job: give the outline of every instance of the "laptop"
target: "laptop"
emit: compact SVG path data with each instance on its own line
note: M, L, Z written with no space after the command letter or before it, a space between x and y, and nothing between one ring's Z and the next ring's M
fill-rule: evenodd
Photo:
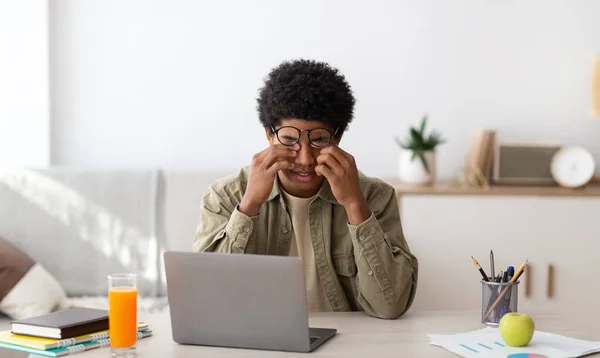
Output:
M301 259L296 257L242 254L181 252L164 252L164 258L173 340L181 344L299 352L312 352L335 335L338 329L309 327L304 271Z

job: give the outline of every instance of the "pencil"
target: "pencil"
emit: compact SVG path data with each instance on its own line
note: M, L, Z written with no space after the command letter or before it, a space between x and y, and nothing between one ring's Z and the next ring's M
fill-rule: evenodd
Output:
M485 281L489 282L490 280L486 274L477 261L473 256L471 256L473 260L474 263L478 269L482 276Z
M511 286L506 286L501 292L498 297L488 310L485 316L484 317L484 321L489 316L495 307L501 299ZM524 271L526 266L528 262L527 258L525 261L519 268L513 277L510 281L512 283L517 281Z
M519 268L513 277L510 282L516 282L523 273L528 262L528 260L525 260L525 261Z

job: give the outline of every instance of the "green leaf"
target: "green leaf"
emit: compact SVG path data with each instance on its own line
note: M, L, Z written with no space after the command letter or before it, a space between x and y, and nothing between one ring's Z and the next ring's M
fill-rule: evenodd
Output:
M427 115L424 115L421 122L420 132L421 137L424 137L425 135L425 129L428 117Z
M432 150L436 147L444 142L444 141L439 133L435 131L433 131L429 136L425 142L426 142L426 146L428 150Z
M428 173L430 173L430 169L429 168L423 152L422 151L418 151L417 154L419 157L423 165L427 172Z
M409 136L403 141L396 137L394 138L396 142L401 148L413 150L415 152L420 151L420 152L433 151L439 145L446 142L445 141L438 132L434 130L427 136L425 132L428 120L428 116L426 113L422 118L419 127L410 127ZM418 154L414 152L413 160Z
M423 148L424 142L422 137L416 129L412 128L410 130L411 138L414 144L419 148Z
M428 150L430 150L434 149L437 144L438 140L434 134L430 134L430 135L426 142L426 146Z

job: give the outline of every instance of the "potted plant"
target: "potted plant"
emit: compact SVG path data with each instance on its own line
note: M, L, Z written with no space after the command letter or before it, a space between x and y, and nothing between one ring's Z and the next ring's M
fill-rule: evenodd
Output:
M396 143L400 146L398 174L401 181L412 184L430 184L434 182L436 177L436 150L437 146L445 142L439 133L434 130L428 136L425 131L428 115L424 115L418 128L412 127L410 128L408 137L405 141L401 141L397 136L395 139Z

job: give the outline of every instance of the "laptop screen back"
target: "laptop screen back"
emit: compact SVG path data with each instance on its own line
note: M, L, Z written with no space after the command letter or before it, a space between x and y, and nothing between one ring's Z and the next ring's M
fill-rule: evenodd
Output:
M301 351L309 347L309 334L304 272L302 262L299 258L261 255L182 252L166 252L164 256L173 338L177 343L231 347Z

